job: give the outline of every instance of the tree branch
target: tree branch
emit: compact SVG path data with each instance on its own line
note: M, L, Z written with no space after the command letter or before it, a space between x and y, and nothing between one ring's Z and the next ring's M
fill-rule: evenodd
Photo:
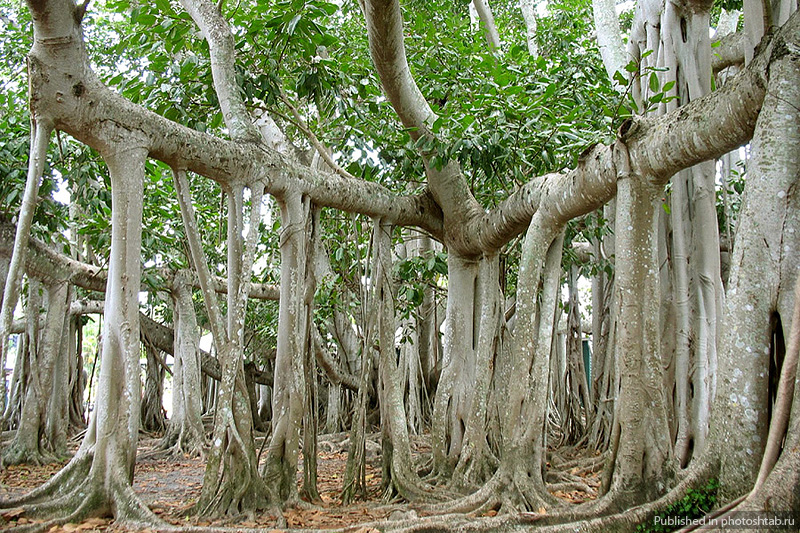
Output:
M259 142L262 138L253 123L241 96L242 92L237 81L235 72L236 58L233 35L221 13L222 1L217 5L207 0L182 0L181 3L200 29L209 46L212 76L223 116L231 137L235 141Z

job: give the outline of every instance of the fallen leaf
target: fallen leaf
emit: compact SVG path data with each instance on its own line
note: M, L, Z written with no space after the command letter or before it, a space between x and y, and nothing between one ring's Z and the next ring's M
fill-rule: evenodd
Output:
M104 519L100 518L90 518L77 526L76 530L80 531L91 530L96 528L99 526L107 525L108 521Z

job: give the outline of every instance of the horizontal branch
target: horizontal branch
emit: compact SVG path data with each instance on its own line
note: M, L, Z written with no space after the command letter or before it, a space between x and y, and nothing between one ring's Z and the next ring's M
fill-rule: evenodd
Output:
M234 183L264 182L268 194L281 197L290 189L308 195L315 204L374 217L382 217L398 225L420 227L434 235L440 235L442 230L440 210L426 191L412 195L400 195L375 182L348 179L323 169L315 169L293 160L263 143L230 141L177 124L125 99L102 84L87 66L64 63L60 56L63 43L51 46L38 45L29 55L32 93L36 95L38 112L50 114L56 127L105 155L114 149L114 144L135 135L145 144L150 156L176 169L185 169L218 182L226 191Z
M104 153L124 139L144 136L151 156L177 168L184 168L214 180L226 188L233 182L264 181L268 192L279 197L291 189L308 195L316 204L386 219L394 224L420 227L441 240L445 235L442 211L429 191L411 196L396 195L382 186L368 181L347 179L327 171L314 169L293 161L261 143L237 143L185 128L126 100L101 84L90 70L76 30L71 47L57 24L44 25L35 16L36 42L30 56L32 106L51 115L55 126ZM671 113L655 118L640 118L627 124L623 135L633 172L658 184L665 183L677 171L721 155L749 141L764 97L772 51L787 53L798 46L798 18L796 13L749 65L722 88ZM616 191L615 147L599 145L588 151L573 171L534 178L489 213L463 203L446 200L468 198L458 172L446 167L431 184L441 205L459 215L448 217L447 242L451 250L469 256L495 251L526 228L534 212L546 208L545 216L559 223L592 211L613 197ZM426 123L432 115L408 70L402 43L402 18L396 0L370 0L366 5L370 45L376 65L384 85L398 89L396 97L389 96L404 123L413 127ZM776 41L793 41L789 47L773 46ZM380 28L393 30L381 36ZM382 38L387 46L377 46Z
M743 32L738 31L733 33L728 34L717 40L713 44L711 59L712 72L716 74L728 67L743 64L745 59L744 48L746 38Z
M140 337L143 342L148 342L157 349L163 352L174 356L174 330L140 313ZM220 361L205 350L199 349L201 360L201 369L204 374L218 381L222 378ZM253 377L256 383L267 385L273 385L273 374L270 372L266 372L252 366Z

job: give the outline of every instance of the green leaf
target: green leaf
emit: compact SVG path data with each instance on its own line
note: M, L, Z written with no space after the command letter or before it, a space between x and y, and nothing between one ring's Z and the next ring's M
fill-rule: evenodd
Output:
M301 14L296 14L291 20L287 26L287 28L286 32L289 36L293 35L296 28L302 17Z
M649 87L651 91L651 92L656 93L659 91L660 83L658 76L655 72L650 73L649 83Z

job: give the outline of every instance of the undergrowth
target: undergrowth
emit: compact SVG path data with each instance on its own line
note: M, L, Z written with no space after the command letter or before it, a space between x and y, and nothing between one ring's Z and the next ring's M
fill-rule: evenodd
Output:
M650 521L637 525L636 533L668 533L689 525L692 521L703 517L713 508L717 501L717 492L720 485L716 479L710 479L706 485L698 489L689 489L682 499L668 506Z

